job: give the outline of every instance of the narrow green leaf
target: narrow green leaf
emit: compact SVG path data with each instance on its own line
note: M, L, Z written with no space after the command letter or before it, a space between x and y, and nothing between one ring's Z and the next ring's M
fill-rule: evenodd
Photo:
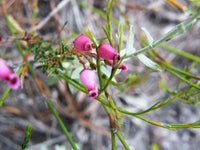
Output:
M144 33L149 45L152 46L154 40L153 39L149 32L145 29L147 28L142 27L141 29L142 29Z
M21 144L21 149L19 150L24 150L27 146L28 143L30 139L32 127L30 124L26 126L26 129L24 141L22 145Z
M4 102L4 101L8 94L10 90L11 89L7 87L2 96L0 100L0 108Z
M47 102L48 108L49 108L56 119L58 123L66 137L69 142L74 150L78 150L78 149L75 143L71 137L66 127L56 111L54 107L49 99L46 99L46 104Z
M143 64L152 69L158 71L162 71L161 67L156 63L144 55L142 54L140 54L136 56Z
M82 28L83 32L88 36L96 48L98 47L98 43L96 39L94 37L89 29L88 30L87 32L86 30Z
M128 55L132 54L136 51L134 47L133 48L134 40L134 36L135 32L133 27L131 24L130 29L127 41L126 46L126 54Z
M52 73L48 75L47 78L47 84L50 85L51 85L55 84L58 80L58 79L57 75L56 75Z
M122 40L123 28L123 24L122 23L118 25L117 35L116 35L118 43L118 52L120 55L121 47Z
M196 62L200 63L200 57L196 56L184 51L178 49L164 44L161 44L158 46L166 50L174 53L181 56Z
M180 29L176 32L173 33L175 34L170 35L169 33L169 37L165 40L168 41L183 33L186 31L192 26L196 23L197 19L195 19L190 22L186 24L182 23L181 25L180 23L178 27L177 25L177 29Z

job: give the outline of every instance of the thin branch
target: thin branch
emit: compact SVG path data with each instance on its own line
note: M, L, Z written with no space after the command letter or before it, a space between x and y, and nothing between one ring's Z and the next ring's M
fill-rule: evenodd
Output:
M47 17L46 17L38 24L33 28L30 29L29 32L33 32L40 29L44 26L45 26L46 23L60 11L67 5L70 0L64 0L62 1L49 13Z

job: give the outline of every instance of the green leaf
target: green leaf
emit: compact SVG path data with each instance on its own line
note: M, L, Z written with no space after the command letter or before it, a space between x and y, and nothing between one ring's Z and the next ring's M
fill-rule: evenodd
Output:
M191 21L186 23L182 23L176 26L177 27L177 31L175 32L173 32L175 33L171 35L171 32L173 29L167 33L169 35L165 35L169 37L165 40L168 41L174 38L188 30L188 29L196 23L197 19L194 19L192 20Z
M58 79L57 75L52 73L48 75L47 78L47 83L48 85L52 85L56 83Z
M133 48L134 40L134 36L135 32L133 27L131 24L130 29L127 41L126 46L126 54L129 55L135 52L136 51L134 47Z
M98 47L98 43L96 39L94 37L89 29L87 30L89 31L87 31L82 28L83 32L88 36L96 48Z
M79 79L80 77L80 73L83 69L82 65L81 67L78 67L72 72L71 77L73 79Z
M149 32L145 29L147 28L142 27L141 29L142 29L144 33L149 45L152 46L154 40L153 39Z
M200 7L200 1L198 0L188 0L198 7Z
M78 89L73 86L74 85L68 84L69 90L72 94L76 94L78 91Z
M164 80L159 80L159 90L163 90L167 89L167 85L162 81Z
M123 24L122 23L118 25L117 35L116 36L118 43L118 52L120 55L121 47L122 40L123 28Z
M31 134L32 126L30 124L26 126L26 129L24 141L22 145L21 144L21 149L19 150L24 150L29 142Z
M55 145L55 150L66 150L66 147L63 145Z
M156 63L144 55L142 54L140 54L136 56L143 64L152 69L158 71L162 71L160 66Z
M107 15L110 15L112 7L114 0L111 0L111 3L110 0L108 0L106 6L107 11Z
M151 150L159 150L159 145L154 143L151 145Z

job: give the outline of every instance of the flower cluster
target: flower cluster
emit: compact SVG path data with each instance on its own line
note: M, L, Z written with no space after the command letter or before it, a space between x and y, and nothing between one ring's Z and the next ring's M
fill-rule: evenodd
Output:
M11 72L10 68L6 65L5 61L1 58L0 59L0 69L1 67L0 72L0 79L8 81L7 82L7 86L10 87L10 88L15 90L19 88L20 86L20 82L19 77L15 74Z
M107 43L103 43L101 44L100 44L97 50L97 56L103 59L104 59L105 63L110 66L113 66L113 61L115 61L119 62L120 60L120 55L115 51L117 50L113 49L111 45ZM90 69L86 69L84 65L84 69L81 71L80 75L80 79L85 87L87 88L89 92L88 96L91 100L92 99L98 96L98 94L95 88L95 72ZM82 34L75 39L73 43L74 45L74 49L82 53L86 52L90 52L94 47L94 46L88 37ZM118 69L122 69L123 71L127 71L128 69L128 67L122 64L120 64L118 68Z

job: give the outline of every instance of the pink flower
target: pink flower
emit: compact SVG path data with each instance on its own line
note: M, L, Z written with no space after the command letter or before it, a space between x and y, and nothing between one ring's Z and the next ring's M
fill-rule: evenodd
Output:
M97 51L98 51L98 56L101 58L109 60L116 60L118 63L120 59L120 55L116 52L116 50L111 47L108 43L102 43L99 47Z
M81 71L80 75L80 79L85 87L87 88L89 92L88 96L91 100L92 99L98 96L98 94L95 88L95 75L94 71L93 71L89 69L85 69Z
M127 71L128 69L129 68L125 65L124 65L121 63L118 68L118 69L122 69L122 71ZM104 60L105 63L110 66L113 66L113 61L111 60Z
M20 82L19 77L15 74L11 74L9 77L8 81L7 86L15 90L19 88L20 86Z
M91 51L93 47L93 46L89 38L86 36L82 34L80 35L75 39L73 43L74 43L74 48L79 51Z
M9 75L12 73L11 71L8 67L5 62L1 57L0 59L0 79L4 80L8 80Z
M7 82L7 86L13 89L18 89L20 85L19 77L15 74L14 75L6 64L4 60L1 58L0 59L0 79L8 81Z
M125 65L124 65L121 63L118 68L118 69L122 69L122 71L128 71L128 67Z

